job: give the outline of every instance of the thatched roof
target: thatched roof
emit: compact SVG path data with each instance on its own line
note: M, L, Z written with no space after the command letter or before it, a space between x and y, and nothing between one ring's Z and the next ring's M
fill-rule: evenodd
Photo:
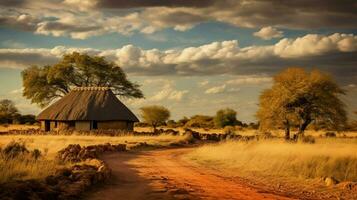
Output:
M96 120L100 121L121 120L137 122L139 121L137 117L117 98L109 88L105 87L80 87L74 89L69 93L65 96L42 111L37 117L38 120L57 120L61 121L80 120Z

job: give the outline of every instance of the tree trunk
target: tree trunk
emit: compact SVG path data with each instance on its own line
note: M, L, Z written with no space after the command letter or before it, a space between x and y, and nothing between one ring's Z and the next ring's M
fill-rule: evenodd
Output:
M299 138L304 136L304 131L305 131L307 127L312 121L310 118L308 118L304 120L302 124L300 124L299 129L297 134L297 138L298 136Z
M285 127L285 140L290 140L290 124L288 120L287 119L284 123Z
M154 123L152 124L153 128L153 133L156 133L156 127L157 127L156 123Z

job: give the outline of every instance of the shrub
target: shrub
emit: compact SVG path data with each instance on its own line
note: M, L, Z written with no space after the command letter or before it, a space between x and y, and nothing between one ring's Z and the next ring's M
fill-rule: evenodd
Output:
M188 122L185 123L186 128L187 127L198 128L213 128L214 126L214 124L213 117L209 116L201 115L195 115L190 118Z
M40 155L42 155L40 150L36 149L34 149L31 153L32 158L36 159L36 160L42 156Z
M325 135L327 137L336 137L336 133L334 132L326 132Z
M315 142L315 138L313 136L309 135L308 136L304 136L301 138L301 142L304 143L314 144Z
M28 153L29 153L28 149L26 148L25 143L23 143L12 141L4 148L2 152L5 156L7 158L14 158L20 155L22 155Z
M214 125L219 128L222 128L226 126L231 126L235 125L237 121L236 116L237 112L232 109L228 108L224 109L222 109L217 111L216 115L214 118Z

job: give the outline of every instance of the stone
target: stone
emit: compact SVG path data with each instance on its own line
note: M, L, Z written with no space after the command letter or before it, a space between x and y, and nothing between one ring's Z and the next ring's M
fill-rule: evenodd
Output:
M348 190L357 191L357 182L345 181L346 182L342 182L337 185L344 189Z
M94 166L99 167L103 165L103 161L102 161L98 159L86 159L85 162L86 163L89 165L90 165Z
M61 168L63 169L58 169L55 173L56 176L62 176L69 177L71 175L72 171L70 169L66 168Z
M324 181L325 181L326 186L332 186L337 184L339 182L337 180L332 177L326 177Z

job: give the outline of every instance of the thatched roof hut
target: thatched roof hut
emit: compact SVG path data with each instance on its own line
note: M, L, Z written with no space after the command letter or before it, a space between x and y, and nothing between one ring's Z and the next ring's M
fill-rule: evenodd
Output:
M43 130L47 131L55 129L74 129L81 130L104 129L120 129L133 130L133 123L139 121L137 117L118 99L108 87L79 87L74 89L65 96L42 111L36 118L41 122L41 126Z

